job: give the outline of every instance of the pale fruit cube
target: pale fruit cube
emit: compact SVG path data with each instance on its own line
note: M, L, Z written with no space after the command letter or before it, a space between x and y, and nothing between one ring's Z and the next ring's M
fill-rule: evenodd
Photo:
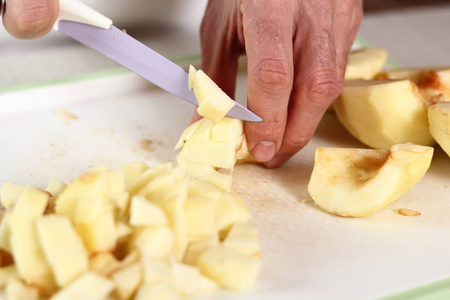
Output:
M215 167L228 169L232 170L236 162L236 143L222 143L210 141L203 141L191 140L186 142L182 150L179 154L181 158L187 161L195 162L209 165Z
M211 140L215 142L235 142L240 139L244 132L244 128L243 121L238 119L228 117L224 117L221 121L214 124L211 130Z
M198 257L206 251L211 248L219 245L219 239L217 234L213 236L202 239L190 242L187 248L185 255L183 259L183 262L190 265L197 265L197 263Z
M40 245L36 229L35 223L38 217L42 216L47 206L49 199L49 194L39 189L27 186L17 200L11 212L9 223L11 237L10 238L10 243L16 266L19 274L27 283L34 284L48 292L53 291L56 287L52 271L46 260L42 249Z
M99 252L92 256L89 260L89 269L93 272L103 276L107 276L119 268L120 264L116 257L111 253L109 252Z
M365 217L375 213L396 200L409 190L424 176L430 165L433 154L433 147L409 144L394 145L390 150L382 150L346 148L316 148L314 167L308 187L309 194L317 205L326 211L336 215L348 217Z
M221 90L220 89L214 81L207 75L201 70L199 70L195 73L195 77L192 84L192 87L199 105L201 105L202 101L207 97L210 95L214 94L217 90Z
M47 186L45 190L46 191L50 193L52 198L56 199L68 185L64 182L60 180L52 180Z
M137 249L143 257L160 258L165 258L169 256L173 249L174 245L174 234L172 230L167 226L150 226L148 227L140 228L136 230L130 243L129 249Z
M15 203L17 199L23 191L25 188L25 186L18 184L10 182L4 181L1 186L0 191L0 197L1 203L6 210L11 210L12 207Z
M48 215L39 218L36 223L37 231L41 247L48 262L53 271L58 286L63 287L67 285L79 276L88 270L89 266L87 251L81 239L77 234L69 218L65 216Z
M19 275L15 266L16 265L8 265L10 266L1 267L0 270L0 288L2 288L11 280L20 278L19 277Z
M87 272L76 280L64 289L61 290L52 297L51 300L87 300L85 299L94 300L100 300L104 299L113 291L114 287L113 281L105 277L96 274L91 272Z
M55 209L56 214L67 215L73 218L73 214L75 213L78 200L87 198L92 199L100 199L102 203L107 203L111 202L109 194L108 176L106 170L100 169L93 170L82 175L70 183L68 187L62 192L56 200Z
M428 116L430 133L445 152L450 156L450 102L443 102L432 105L428 107Z
M191 65L189 66L188 77L188 88L191 89L193 88L193 83L195 79L195 74L197 71L193 65Z
M214 93L209 95L202 100L199 105L197 109L198 114L216 123L221 121L226 115L234 106L237 103L231 99L226 93L219 89Z
M215 199L219 197L223 194L223 191L215 185L207 181L199 180L193 180L189 182L189 191L188 189L189 196L207 196Z
M146 257L142 257L142 265L144 272L144 282L148 284L155 285L163 283L170 283L172 279L171 270L170 266L167 260L162 260Z
M260 258L262 252L258 232L256 227L250 224L246 223L238 222L233 225L227 235L222 244L226 247L234 250L242 254L250 256L256 258Z
M248 147L247 140L245 134L242 136L242 140L237 152L236 153L236 157L237 163L258 163L258 161L252 156L250 151Z
M188 265L180 263L173 263L172 266L172 276L173 284L178 293L182 296L187 297L193 296L199 293L201 276L199 269L195 267Z
M75 223L75 227L77 232L82 238L87 248L90 253L113 250L115 246L117 238L117 232L115 220L113 211L106 206L103 211L96 219L91 222L81 222Z
M225 288L233 290L241 290L251 287L256 281L261 268L261 261L255 259L222 246L218 246L210 249L200 256L198 260L198 266L202 273L215 281L220 285Z
M144 196L151 200L153 194L158 193L162 190L166 189L170 186L176 181L182 178L182 174L181 169L177 168L172 170L171 170L161 174L153 180L150 182L139 191L139 195L140 195Z
M150 182L162 174L172 169L172 163L168 162L150 168L145 171L132 180L127 186L127 191L128 191L130 195L135 195Z
M138 161L134 161L132 162L128 162L121 165L120 168L122 171L124 175L125 186L127 186L136 178L144 172L150 168L144 162Z
M186 219L187 227L187 234L190 240L195 240L211 236L217 233L217 229L215 221L215 215L216 199L206 196L189 196L185 204Z
M135 300L180 300L183 298L167 283L163 283L154 285L148 283L141 286L137 292Z
M39 300L39 293L38 289L29 285L27 285L21 281L17 279L12 279L6 284L5 295L7 300Z
M206 119L201 119L189 125L182 133L174 149L175 150L176 150L184 146L184 143L191 138L198 128Z
M134 226L142 226L163 225L167 225L168 221L167 217L165 213L161 207L149 201L144 197L140 195L136 195L131 198L130 219L130 224Z
M379 48L362 48L364 49L353 50L348 56L348 60L346 68L345 77L346 80L353 79L373 79L374 76L382 70L387 59L387 53L385 49Z
M200 295L205 295L210 294L218 290L219 287L217 283L211 279L205 276L201 275L200 276L200 281L198 293Z
M119 299L123 300L130 299L135 292L142 281L143 277L141 264L138 261L124 268L117 271L117 272L113 273L111 277L114 282L116 287L115 292Z
M128 213L130 202L130 195L128 192L124 192L121 194L119 194L113 197L113 201L115 205L118 210L118 215L121 217L126 216Z
M223 193L216 201L216 222L218 230L223 230L229 228L233 224L237 222L246 222L251 216L249 211L241 197L239 195L230 193Z

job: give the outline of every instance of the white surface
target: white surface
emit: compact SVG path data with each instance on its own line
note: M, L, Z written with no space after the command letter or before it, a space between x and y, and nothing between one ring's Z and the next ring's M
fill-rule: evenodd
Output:
M221 293L210 298L215 300L236 299L249 300L284 299L369 299L450 275L450 159L437 147L431 168L422 181L399 200L375 215L361 219L341 218L323 212L312 203L306 188L312 168L314 148L318 146L361 147L343 128L332 114L327 114L311 143L285 166L274 171L253 165L238 166L235 172L233 190L243 196L253 215L251 222L257 225L260 232L264 253L264 265L259 282L253 290L240 294ZM172 149L178 137L189 121L194 107L161 90L155 89L132 73L100 79L1 95L0 100L0 182L5 180L43 187L52 179L69 180L94 166L101 165L114 168L125 161L142 160L152 164L174 159L176 154ZM407 217L396 214L395 209L403 207L418 210L423 214L419 217ZM77 116L79 120L68 120L68 125L54 114L62 108ZM139 145L143 139L152 139L154 151L146 150ZM244 99L245 91L242 84L246 79L240 76L238 99Z

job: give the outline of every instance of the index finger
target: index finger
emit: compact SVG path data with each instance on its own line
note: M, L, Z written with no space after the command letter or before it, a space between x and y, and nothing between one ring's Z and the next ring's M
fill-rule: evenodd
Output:
M287 117L287 113L293 78L293 65L292 42L293 25L292 18L286 17L292 15L288 5L279 1L266 1L256 4L252 1L244 1L241 6L243 34L248 61L248 107L265 121L258 123L246 123L246 131L248 144L253 156L259 161L264 162L271 160L280 146L282 141Z
M3 15L3 23L6 30L14 37L26 39L39 37L44 35L50 31L58 16L59 4L59 0L9 0L4 4Z

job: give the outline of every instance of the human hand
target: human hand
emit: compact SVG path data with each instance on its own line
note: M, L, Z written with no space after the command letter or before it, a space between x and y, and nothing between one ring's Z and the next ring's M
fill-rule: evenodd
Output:
M234 96L239 55L246 53L248 60L248 108L264 119L261 123L246 122L245 126L248 144L253 156L268 167L279 167L308 143L328 106L337 98L342 88L347 58L362 18L362 0L318 0L314 1L298 0L209 0L200 30L202 53L202 69L230 96Z
M0 10L2 13L3 24L6 30L13 36L18 38L27 39L41 37L50 31L58 16L59 0L7 0L3 5ZM2 5L1 0L0 5Z

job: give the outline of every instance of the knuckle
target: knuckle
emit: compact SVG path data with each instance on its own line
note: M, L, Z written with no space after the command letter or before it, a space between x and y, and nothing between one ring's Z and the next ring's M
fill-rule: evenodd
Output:
M339 95L342 88L343 81L340 79L338 77L335 70L330 69L326 69L316 72L313 76L310 85L308 93L310 97L311 102L319 104L324 104L329 102L335 98Z
M254 71L256 82L259 86L267 89L273 92L282 91L287 91L291 87L293 79L291 67L290 68L289 64L286 59L263 58L259 62L256 66Z
M287 154L293 155L294 154L303 148L308 144L312 137L312 135L297 135L295 136L286 136L283 141L283 147L284 147L289 150Z

